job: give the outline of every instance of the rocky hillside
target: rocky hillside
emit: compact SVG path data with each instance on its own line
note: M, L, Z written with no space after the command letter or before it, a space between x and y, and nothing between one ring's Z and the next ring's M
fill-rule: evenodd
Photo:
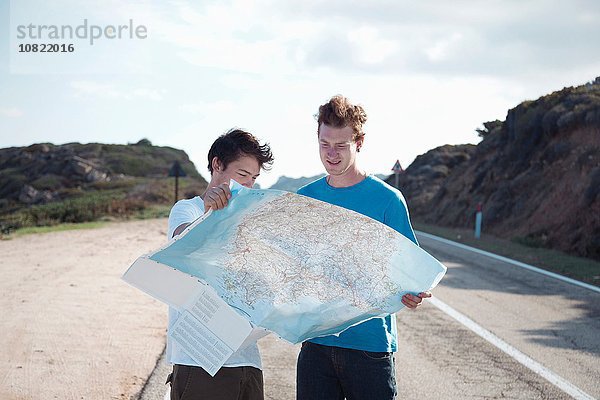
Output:
M268 189L274 189L286 191L295 193L299 188L324 176L326 174L320 174L315 176L307 177L293 178L285 176L280 176L275 184L274 184Z
M450 145L445 145L431 150L424 154L418 156L399 178L399 186L409 202L411 215L416 216L423 216L428 214L432 199L438 192L454 169L458 167L462 164L469 161L477 146L470 144L456 146ZM386 179L387 182L395 186L395 176L393 175Z
M201 177L185 152L174 148L153 146L148 140L144 139L135 144L121 145L92 143L88 144L72 143L61 145L54 145L50 143L36 144L26 147L16 147L0 149L0 223L3 230L23 226L62 222L78 222L107 214L124 214L158 204L171 205L174 199L173 178L167 178L169 170L174 162L178 161L188 177L182 180L179 197L191 197L205 188L207 182ZM89 209L98 211L90 214Z
M508 111L506 120L488 122L478 131L483 140L476 146L444 146L433 150L417 158L400 178L400 186L408 201L413 217L424 222L446 226L472 227L477 203L483 203L484 231L502 237L523 240L531 244L558 249L573 254L600 260L600 77L593 82L579 87L569 87L532 101L527 101ZM392 175L387 181L393 185L395 179Z

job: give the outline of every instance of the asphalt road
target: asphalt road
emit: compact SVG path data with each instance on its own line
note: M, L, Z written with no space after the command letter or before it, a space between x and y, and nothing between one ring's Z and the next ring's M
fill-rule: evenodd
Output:
M437 302L429 302L415 311L404 310L397 314L400 350L396 353L399 398L464 399L545 399L600 398L600 293L576 286L491 258L420 236L420 245L448 267L448 274L433 292ZM295 399L295 362L299 347L277 340L271 335L260 342L263 357L266 399ZM169 367L161 360L142 395L142 399L161 399L165 389L163 383ZM508 354L448 314L445 305L454 310L495 338L514 352Z

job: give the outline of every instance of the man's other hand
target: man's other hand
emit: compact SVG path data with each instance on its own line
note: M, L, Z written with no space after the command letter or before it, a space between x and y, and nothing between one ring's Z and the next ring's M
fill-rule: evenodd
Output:
M207 212L209 208L214 210L218 210L223 208L227 205L229 200L231 197L231 193L228 183L223 183L217 186L207 189L204 195L204 211Z
M432 296L431 292L427 291L428 292L422 292L420 293L416 296L412 294L409 293L405 294L402 298L402 303L408 308L412 309L416 309L422 302L424 298L429 298Z

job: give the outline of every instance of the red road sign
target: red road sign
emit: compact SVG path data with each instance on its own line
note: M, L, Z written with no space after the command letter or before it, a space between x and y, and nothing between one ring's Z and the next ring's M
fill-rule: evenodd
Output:
M397 160L392 169L395 173L403 172L404 171L400 164L399 160Z

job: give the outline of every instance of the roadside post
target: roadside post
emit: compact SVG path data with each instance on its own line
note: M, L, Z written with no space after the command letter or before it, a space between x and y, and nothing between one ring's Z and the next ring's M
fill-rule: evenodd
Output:
M175 195L174 202L175 204L178 200L178 178L181 177L186 177L186 173L180 165L178 161L175 161L172 165L169 172L168 176L171 177L175 177Z
M397 160L392 169L395 175L395 187L398 188L399 188L399 178L401 173L404 172L403 168L402 168L400 163L399 160Z
M478 203L477 206L476 211L475 232L475 239L479 239L481 235L482 215L482 203Z

